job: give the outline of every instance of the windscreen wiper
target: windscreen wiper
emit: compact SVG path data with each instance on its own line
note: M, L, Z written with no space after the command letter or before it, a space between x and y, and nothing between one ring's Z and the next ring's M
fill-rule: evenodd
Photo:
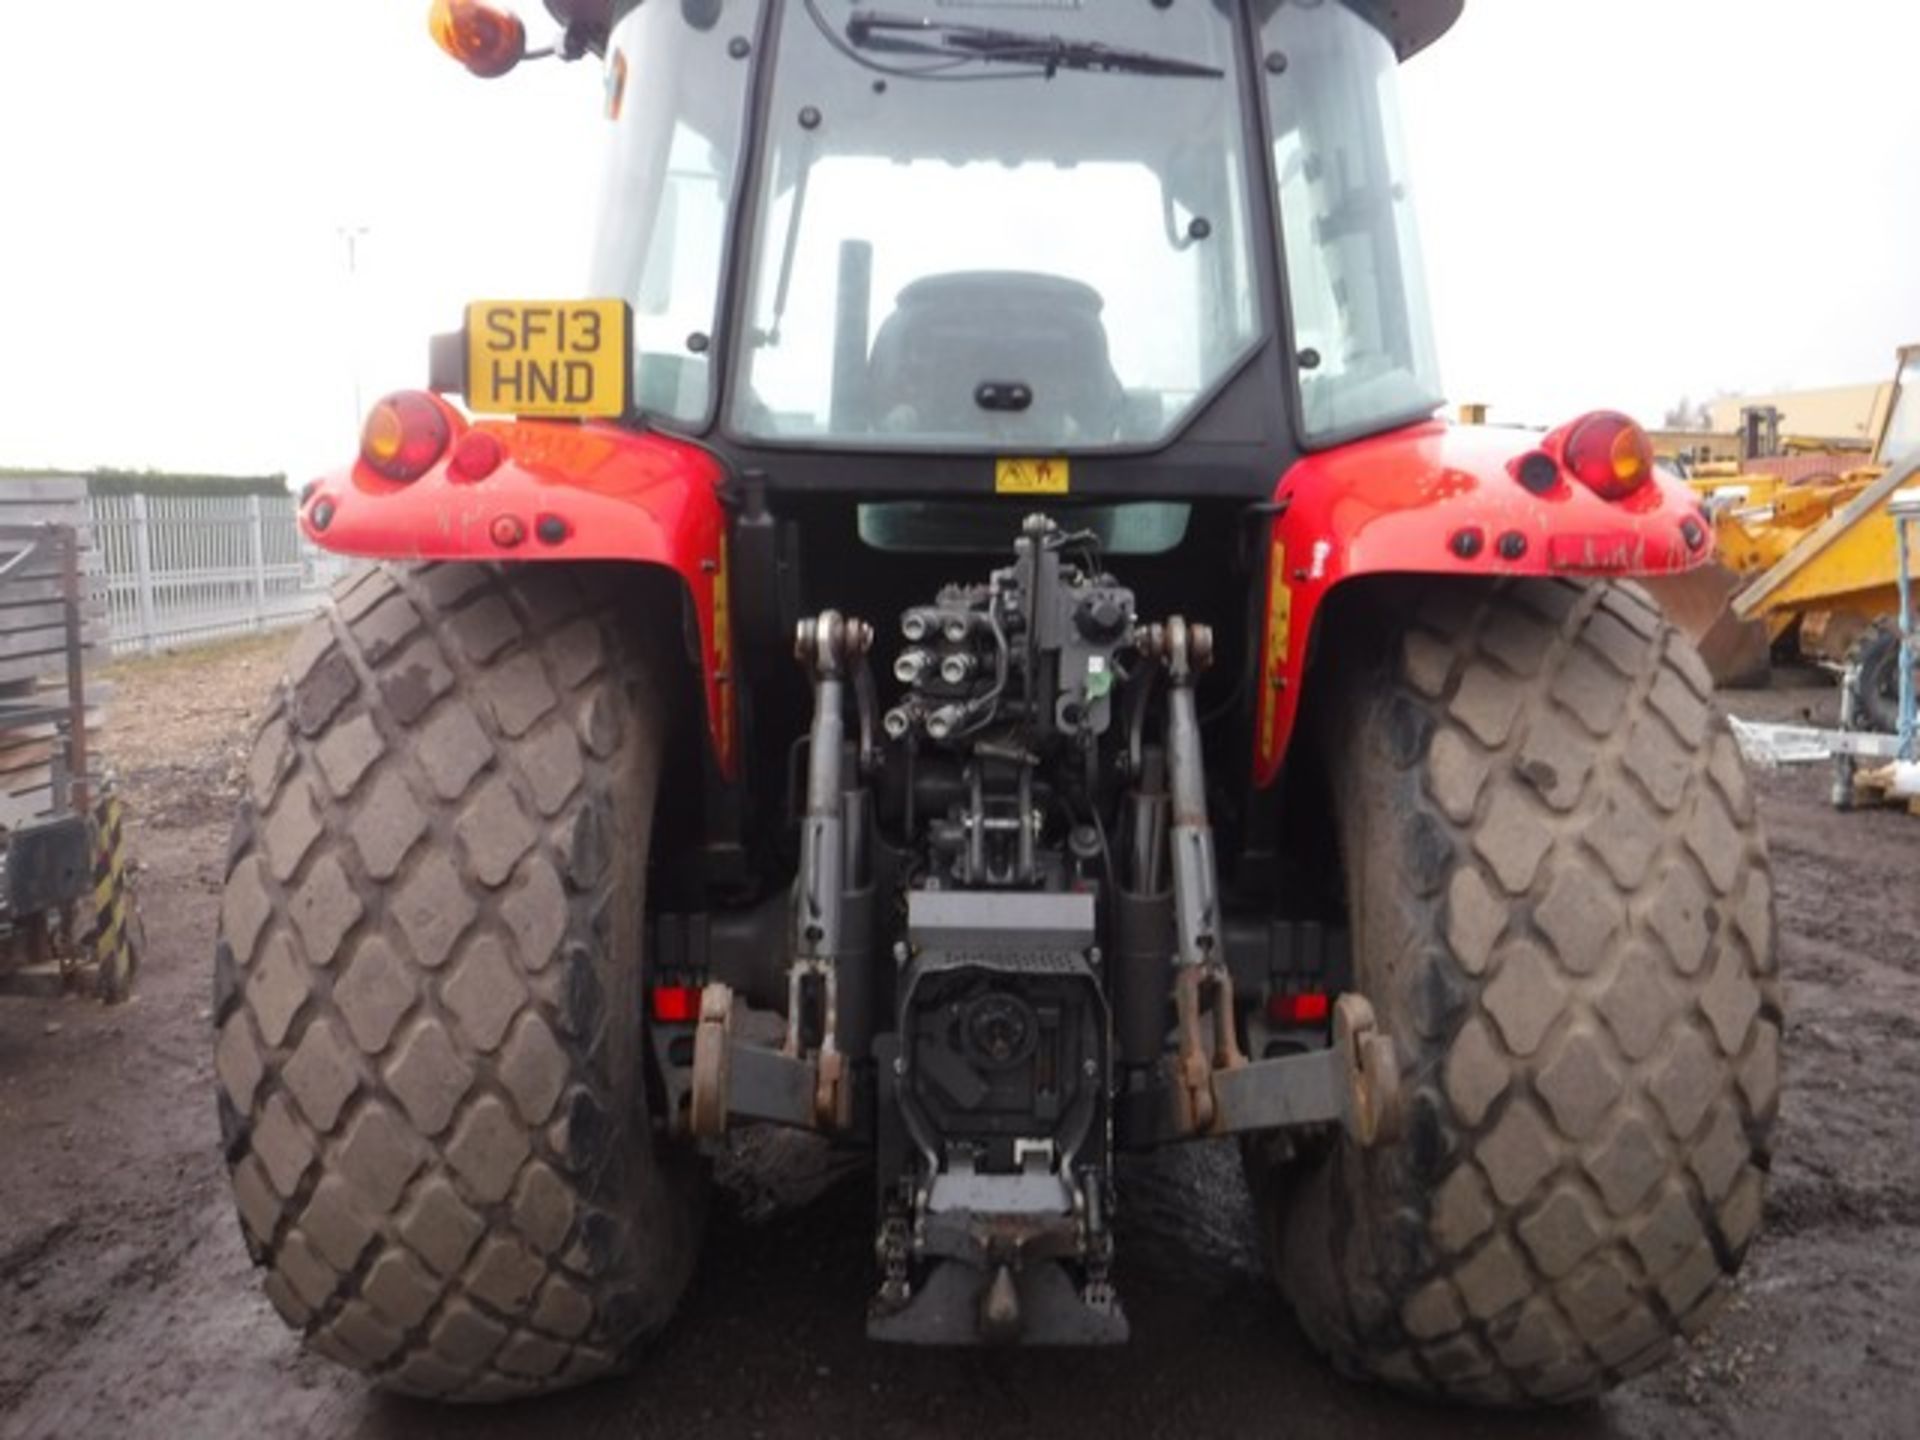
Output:
M923 17L908 17L857 10L849 18L845 34L852 45L869 52L928 57L951 61L1028 65L1050 77L1062 69L1126 74L1224 79L1225 70L1177 58L1054 35L1038 35Z

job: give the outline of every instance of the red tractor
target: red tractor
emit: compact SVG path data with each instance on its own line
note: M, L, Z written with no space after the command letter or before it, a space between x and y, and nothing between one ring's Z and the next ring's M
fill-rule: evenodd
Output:
M1396 111L1397 67L1454 23L1461 0L928 1L895 14L863 0L551 0L564 58L603 58L609 163L591 302L479 304L433 351L432 386L379 404L354 464L309 486L300 513L315 544L370 560L298 642L253 750L217 950L219 1104L240 1218L272 1303L315 1349L403 1392L481 1401L554 1389L620 1369L670 1318L696 1267L711 1152L740 1126L792 1126L873 1157L873 1339L914 1344L1098 1345L1129 1335L1115 1276L1116 1156L1208 1137L1238 1137L1279 1289L1336 1365L1417 1391L1503 1405L1584 1398L1657 1363L1713 1315L1758 1228L1779 1090L1780 1011L1769 865L1749 783L1697 655L1633 583L1706 561L1709 528L1629 419L1596 412L1543 437L1445 425ZM465 0L441 0L434 30L476 72L500 75L528 54L521 21Z

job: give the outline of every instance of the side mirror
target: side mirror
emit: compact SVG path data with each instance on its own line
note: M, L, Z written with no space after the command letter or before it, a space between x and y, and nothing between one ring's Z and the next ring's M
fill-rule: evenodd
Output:
M434 0L427 22L431 34L440 48L476 76L489 79L501 77L513 70L528 55L525 26L516 15L473 0Z

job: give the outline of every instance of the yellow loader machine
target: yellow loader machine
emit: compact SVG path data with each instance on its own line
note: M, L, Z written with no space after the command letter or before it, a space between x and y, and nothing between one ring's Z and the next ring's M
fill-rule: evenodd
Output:
M1920 344L1900 350L1895 387L1870 465L1833 469L1792 480L1765 472L1700 476L1694 482L1714 517L1719 564L1652 586L1673 621L1694 635L1717 679L1725 684L1764 683L1771 650L1790 641L1807 657L1856 674L1861 724L1890 732L1897 723L1898 578L1896 523L1888 508L1897 493L1916 479L1911 463L1920 457Z

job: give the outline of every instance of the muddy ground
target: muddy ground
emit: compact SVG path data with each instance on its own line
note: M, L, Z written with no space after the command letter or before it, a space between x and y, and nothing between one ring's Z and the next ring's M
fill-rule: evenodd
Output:
M218 1158L210 1057L209 965L227 820L252 708L279 666L279 640L121 668L114 753L127 783L150 951L135 1002L110 1012L87 1002L0 1002L0 1436L822 1436L1329 1435L1361 1437L1907 1437L1920 1428L1920 818L1831 811L1823 771L1771 774L1762 783L1775 850L1789 994L1788 1084L1767 1228L1729 1312L1702 1346L1597 1406L1543 1416L1495 1416L1418 1405L1337 1379L1314 1356L1263 1279L1232 1154L1201 1148L1130 1171L1120 1281L1136 1331L1132 1348L1113 1353L962 1355L871 1349L861 1334L870 1263L867 1181L802 1152L785 1168L750 1167L723 1198L686 1310L638 1376L556 1399L492 1412L449 1411L368 1393L358 1379L302 1354L254 1286ZM1776 717L1831 709L1832 692L1811 685L1731 699L1735 713Z

